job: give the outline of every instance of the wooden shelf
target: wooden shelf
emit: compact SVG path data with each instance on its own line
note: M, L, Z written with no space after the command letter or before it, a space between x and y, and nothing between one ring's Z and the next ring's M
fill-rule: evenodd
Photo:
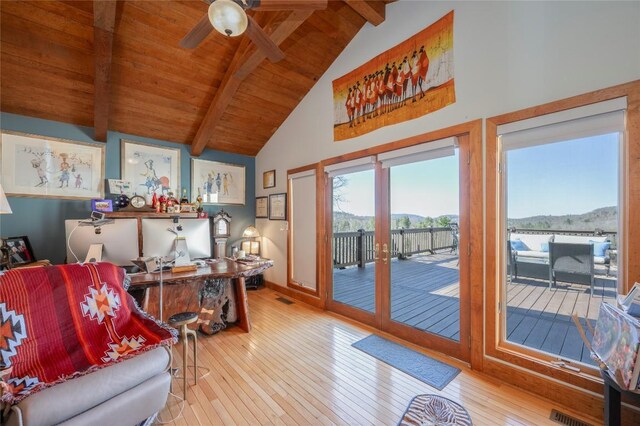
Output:
M112 212L106 213L106 218L170 218L176 216L183 218L197 218L197 213L162 213L143 211L118 211L116 212Z

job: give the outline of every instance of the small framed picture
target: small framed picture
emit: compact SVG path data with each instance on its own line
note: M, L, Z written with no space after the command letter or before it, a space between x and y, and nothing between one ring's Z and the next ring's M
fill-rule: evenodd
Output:
M196 209L195 204L189 203L183 203L181 204L180 205L180 212L183 213L187 213L196 212Z
M287 193L280 193L278 194L273 194L269 195L269 220L287 220Z
M117 179L108 179L108 187L111 194L117 195L122 194L131 195L133 194L131 182L123 180Z
M113 201L110 199L95 199L91 201L91 205L92 211L107 212L113 212Z
M276 172L275 170L271 170L263 173L263 189L272 188L276 186Z
M256 218L268 218L268 197L264 196L262 197L256 197Z
M27 236L21 236L17 237L5 238L6 244L9 248L9 255L13 264L13 265L17 265L28 264L36 261L34 254Z

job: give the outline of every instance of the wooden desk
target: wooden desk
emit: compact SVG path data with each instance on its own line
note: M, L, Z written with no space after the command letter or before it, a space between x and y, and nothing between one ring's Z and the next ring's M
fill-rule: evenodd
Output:
M168 271L163 272L163 315L165 320L175 313L190 311L200 312L200 302L199 293L206 279L227 278L234 280L238 312L239 325L244 331L249 332L251 328L245 284L245 278L260 273L274 265L272 260L264 259L259 263L248 265L229 260L223 259L216 262L208 263L207 267L199 268L195 271L178 273L172 273ZM142 306L144 310L157 317L159 316L159 285L160 273L130 274L131 281L129 289L145 289L145 294Z

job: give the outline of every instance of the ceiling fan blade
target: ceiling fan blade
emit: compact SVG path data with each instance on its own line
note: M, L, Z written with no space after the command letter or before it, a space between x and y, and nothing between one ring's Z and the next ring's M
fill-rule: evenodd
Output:
M180 46L188 49L192 49L198 46L209 34L213 28L210 22L207 13L203 17L190 32L186 34L180 42Z
M327 0L248 0L247 3L251 9L255 10L264 11L300 10L319 10L326 9L327 5Z
M280 49L251 16L247 15L249 22L246 32L249 37L257 47L258 49L262 51L271 62L277 62L284 59L285 55Z

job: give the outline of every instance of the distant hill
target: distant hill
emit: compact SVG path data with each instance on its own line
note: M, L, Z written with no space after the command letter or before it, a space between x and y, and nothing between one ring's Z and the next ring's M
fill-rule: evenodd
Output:
M528 229L574 230L592 231L596 229L600 229L606 231L617 231L617 208L614 206L595 209L595 210L586 213L555 216L549 215L543 215L514 219L508 219L508 227L512 227Z
M599 229L606 231L617 231L617 210L615 206L596 209L588 213L555 216L551 215L541 215L515 219L508 219L508 227L514 227L524 229L577 230L592 231ZM333 221L334 232L352 232L362 229L369 231L374 230L374 218L370 216L359 216L344 212L334 212ZM404 216L409 219L410 228L428 227L431 221L423 216L412 214L392 214L392 230L401 227ZM443 215L453 222L458 222L459 218L457 215ZM440 217L430 219L436 222Z
M373 216L360 216L344 212L334 212L333 219L333 224L334 232L354 232L360 229L367 231L373 231L375 225ZM427 219L427 217L411 214L392 214L391 221L392 229L402 227L401 220L406 217L409 219L409 228L429 227L432 221L436 221L442 217L446 217L452 222L458 222L458 215L446 215L434 218ZM436 223L432 226L438 226Z

